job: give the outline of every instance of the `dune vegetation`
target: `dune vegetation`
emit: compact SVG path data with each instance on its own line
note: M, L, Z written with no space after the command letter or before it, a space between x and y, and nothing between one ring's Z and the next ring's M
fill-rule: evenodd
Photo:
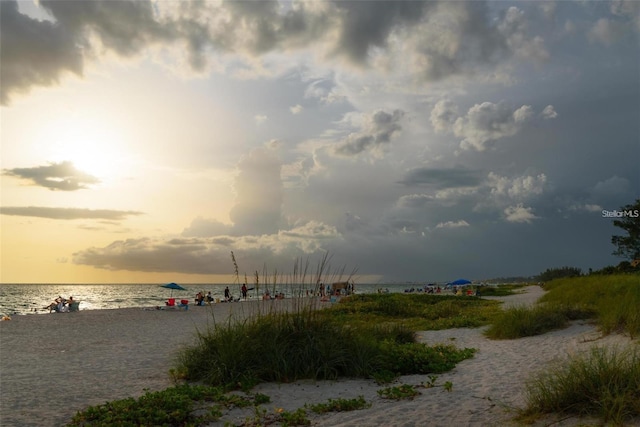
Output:
M79 412L71 425L109 425L114 420L121 424L143 425L147 419L166 420L171 425L198 425L218 418L226 407L253 406L256 416L245 425L280 422L284 425L309 425L307 411L319 411L309 406L292 412L267 413L262 405L270 401L268 396L251 394L251 388L261 382L291 382L302 379L372 378L379 384L389 383L400 375L415 374L437 374L451 370L457 363L473 356L475 350L447 345L430 346L416 341L416 331L489 325L484 333L490 338L511 339L539 334L567 326L572 320L581 319L597 324L602 333L620 332L636 338L639 334L640 280L638 275L596 275L553 280L545 285L546 293L534 307L518 307L502 310L498 301L466 296L415 294L375 294L350 296L327 308L301 304L290 311L274 311L260 312L248 317L215 322L199 332L197 344L182 349L171 372L176 382L185 384L138 398L111 402ZM640 415L640 349L632 347L597 349L556 364L537 374L525 384L526 406L520 412L520 420L524 423L548 413L597 416L605 422L619 425ZM370 402L331 401L321 405L322 411L359 409L369 406ZM379 395L389 398L410 398L413 394L399 386L380 389ZM241 399L231 391L239 389L246 393ZM513 288L494 292L514 292Z
M595 348L587 354L578 354L535 375L526 384L526 407L522 410L521 418L530 420L548 413L598 417L605 423L623 425L627 420L640 417L640 345L633 341L627 347L615 348ZM537 304L531 307L516 307L505 310L497 316L485 333L487 337L498 339L511 339L539 334L565 327L573 320L585 319L596 324L602 334L622 333L636 340L640 334L640 274L617 274L613 275L594 275L557 279L545 284L546 293Z
M640 333L640 274L618 274L616 275L594 275L556 279L544 285L546 292L536 305L529 307L514 307L505 310L495 317L490 326L485 332L486 337L497 339L510 339L541 334L551 330L564 328L573 320L588 319L597 324L602 333L620 332L628 335L632 338L638 337Z

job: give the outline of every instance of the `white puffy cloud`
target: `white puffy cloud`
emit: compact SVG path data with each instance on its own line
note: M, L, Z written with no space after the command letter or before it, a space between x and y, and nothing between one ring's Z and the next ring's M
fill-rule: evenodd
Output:
M504 209L505 220L509 222L520 223L531 223L533 220L539 218L533 214L533 209L530 207L526 207L521 204L514 206L510 206Z
M483 151L490 147L493 142L503 138L514 136L518 133L529 123L534 119L535 115L533 108L527 104L515 109L503 101L498 103L484 102L474 105L463 115L459 115L457 105L449 100L445 99L437 102L430 113L430 121L436 133L451 133L462 139L460 145L461 149L474 149L478 151ZM549 119L558 117L553 105L548 105L540 114L541 118Z
M547 105L543 110L541 114L541 117L545 119L554 119L558 117L558 115L553 105Z
M517 56L536 62L543 62L549 59L549 54L545 46L543 38L539 36L528 36L528 23L524 11L514 6L507 9L503 19L498 25L498 29L505 38L507 44L511 50Z
M462 138L461 144L461 148L466 149L475 149L479 151L484 151L490 142L517 134L533 115L531 107L527 105L523 105L517 109L513 110L504 102L496 104L489 102L483 102L470 108L466 115L457 118L453 125L453 132L455 136Z
M527 175L510 178L502 176L490 171L487 181L492 196L500 198L507 198L515 201L522 200L526 200L534 196L542 194L546 185L548 180L545 174L539 174L536 176Z
M454 229L455 228L469 227L470 226L468 222L464 220L460 220L456 221L448 221L437 224L436 228Z
M449 132L452 128L459 115L457 106L452 101L444 99L437 102L431 112L430 117L431 124L436 132L442 133Z

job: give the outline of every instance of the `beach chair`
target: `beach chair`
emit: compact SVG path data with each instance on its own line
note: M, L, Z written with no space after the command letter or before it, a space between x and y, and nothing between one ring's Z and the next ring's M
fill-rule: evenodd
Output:
M165 303L166 306L174 307L175 305L175 298L169 298Z
M69 312L78 312L80 303L79 301L75 301L71 303L70 303L68 308Z
M190 302L186 299L182 299L178 305L179 308L185 308L183 309L188 310L189 306L188 303Z

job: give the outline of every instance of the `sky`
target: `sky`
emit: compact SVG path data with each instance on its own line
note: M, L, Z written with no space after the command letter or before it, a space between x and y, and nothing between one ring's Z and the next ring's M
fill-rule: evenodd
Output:
M640 197L640 2L632 1L314 1L0 1L1 226L0 273L1 283L209 283L230 281L234 276L233 251L240 276L291 274L301 264L314 271L328 255L328 271L349 276L362 283L426 282L536 275L549 268L567 266L598 269L622 261L612 255L611 235L622 233L603 212L617 210Z

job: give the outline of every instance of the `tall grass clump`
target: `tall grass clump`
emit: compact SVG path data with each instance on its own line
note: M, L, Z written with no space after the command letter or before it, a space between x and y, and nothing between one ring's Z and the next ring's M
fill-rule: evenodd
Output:
M640 278L640 274L616 274L607 276L595 275L554 280L546 284L545 289L549 291L541 298L541 302L582 307L593 312L595 320L604 333L610 333L616 331L627 333L633 338L640 336Z
M550 331L564 328L568 326L570 320L586 319L593 316L593 310L575 305L563 305L557 303L553 304L540 304L529 307L527 306L517 306L509 308L503 311L495 317L492 323L484 333L488 337L494 339L514 339L522 337L540 335Z
M330 319L324 312L329 310L315 310L307 309L293 312L275 312L256 316L243 321L217 325L199 334L197 345L183 349L178 356L176 374L183 379L234 388L249 388L260 382L289 382L301 379L335 379L339 377L374 377L381 372L391 372L395 374L412 374L440 373L451 369L460 361L473 356L473 349L460 350L452 346L440 346L432 347L416 342L414 332L399 325L374 325L356 327Z
M526 395L527 407L522 414L526 416L547 413L571 414L581 416L596 416L606 423L622 425L628 420L640 416L640 348L629 346L624 348L593 348L590 353L573 357L563 364L554 366L530 379L526 385Z

